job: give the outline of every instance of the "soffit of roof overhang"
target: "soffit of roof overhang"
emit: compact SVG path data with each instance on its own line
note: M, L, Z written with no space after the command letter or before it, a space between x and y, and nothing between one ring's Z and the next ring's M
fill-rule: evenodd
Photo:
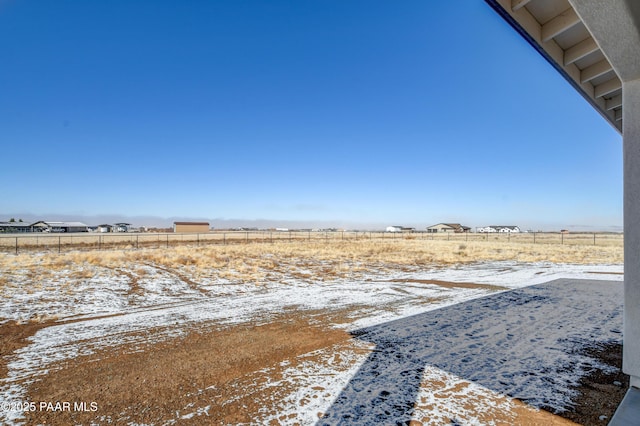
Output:
M537 50L619 133L622 128L622 82L592 36L567 0L484 0L497 12Z

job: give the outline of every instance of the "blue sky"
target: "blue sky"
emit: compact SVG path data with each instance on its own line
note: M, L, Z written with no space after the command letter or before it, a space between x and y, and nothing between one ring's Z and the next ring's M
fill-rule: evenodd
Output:
M534 229L614 229L622 225L622 138L546 62L481 0L454 2L401 1L259 1L243 0L175 2L155 1L74 1L34 2L0 1L0 137L2 150L0 215L145 217L288 221L370 227L387 225L424 226L440 222L461 222L467 225L512 224Z

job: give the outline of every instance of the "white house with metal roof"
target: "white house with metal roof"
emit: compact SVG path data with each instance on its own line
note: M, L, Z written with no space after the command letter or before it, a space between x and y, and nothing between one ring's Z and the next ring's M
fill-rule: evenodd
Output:
M385 230L385 232L398 232L396 233L405 232L414 232L416 228L412 227L408 227L396 225L392 225L394 226L388 226Z
M483 233L517 233L521 232L520 228L517 226L508 225L510 226L498 225L491 225L484 227L478 227L476 232Z

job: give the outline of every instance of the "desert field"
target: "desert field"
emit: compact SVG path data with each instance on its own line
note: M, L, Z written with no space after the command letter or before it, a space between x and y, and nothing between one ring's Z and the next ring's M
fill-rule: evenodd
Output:
M621 337L623 251L621 243L593 244L593 238L582 244L416 238L294 238L282 241L257 242L245 234L243 244L167 244L148 249L139 242L120 249L41 251L0 254L0 424L343 424L514 424L606 424L625 391L626 380L619 370Z

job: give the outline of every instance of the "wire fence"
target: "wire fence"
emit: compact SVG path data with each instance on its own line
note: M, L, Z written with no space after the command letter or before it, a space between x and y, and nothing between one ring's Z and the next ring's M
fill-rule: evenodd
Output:
M214 231L207 233L103 233L47 234L37 233L0 235L0 252L10 253L45 252L61 252L77 250L97 250L130 249L170 247L185 245L219 245L236 244L313 241L318 242L328 242L352 240L374 240L387 241L414 240L437 241L479 241L512 243L611 246L623 247L623 234L619 233L445 233L412 232L408 233L396 233L373 231Z

